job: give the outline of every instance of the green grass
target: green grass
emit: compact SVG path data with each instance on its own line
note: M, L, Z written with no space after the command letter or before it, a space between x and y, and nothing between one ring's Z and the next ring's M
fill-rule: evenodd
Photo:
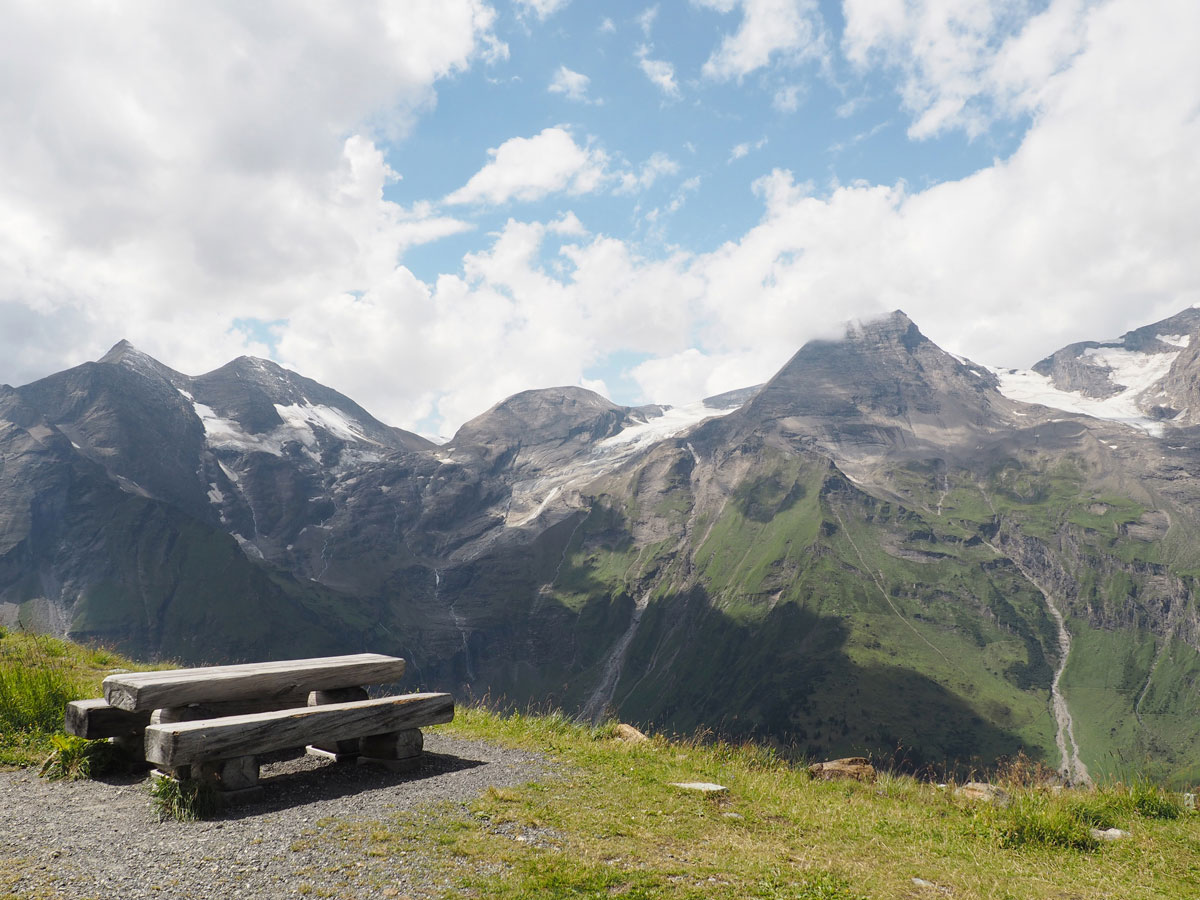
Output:
M895 900L937 894L984 900L1049 900L1053 898L1179 898L1200 896L1200 817L1184 810L1178 796L1145 779L1132 779L1091 792L1045 788L1045 768L1021 756L993 775L1013 798L1003 807L957 799L951 785L945 787L886 772L874 783L815 781L802 766L768 745L654 738L638 745L618 741L612 722L595 728L574 723L561 715L506 714L462 707L448 733L537 751L548 759L549 775L517 788L491 788L473 801L406 812L389 822L328 819L317 826L364 858L414 854L446 885L444 897L534 898L784 898L806 900ZM4 633L0 645L5 668L50 669L86 689L96 687L105 665L124 660L63 642ZM162 779L153 789L159 814L188 820L208 815L210 798L194 783ZM88 742L46 737L60 748L64 776L88 759ZM706 797L671 785L688 781L716 781L729 789L727 794ZM1130 837L1112 844L1096 840L1090 829L1114 827L1132 832ZM12 752L17 731L5 730L0 747Z
M210 783L192 779L178 779L166 776L154 778L150 793L154 806L162 820L169 818L184 822L190 822L211 817L221 808L217 789Z
M1013 800L1006 808L956 799L952 789L886 773L874 784L816 781L766 747L693 741L626 744L615 739L613 728L575 725L560 715L497 715L477 709L463 709L448 730L461 737L483 738L544 753L556 774L518 788L491 789L466 808L451 805L402 815L386 823L330 822L334 837L370 856L404 855L419 848L448 884L444 897L547 898L825 898L829 900L891 900L938 895L995 900L1067 898L1188 898L1200 895L1200 817L1176 812L1176 798L1148 784L1108 787L1096 792L1056 791L1015 780L1006 784ZM671 787L670 782L717 781L730 791L714 799ZM1126 829L1133 836L1114 843L1098 842L1089 831L1093 827Z
M72 735L52 734L50 740L52 751L42 764L39 774L51 780L77 780L95 778L115 770L120 766L115 746L107 740L89 740Z
M50 753L56 751L52 736L61 734L66 706L71 700L100 696L100 681L114 668L143 668L105 649L89 648L50 637L0 629L0 766L21 766L40 765Z

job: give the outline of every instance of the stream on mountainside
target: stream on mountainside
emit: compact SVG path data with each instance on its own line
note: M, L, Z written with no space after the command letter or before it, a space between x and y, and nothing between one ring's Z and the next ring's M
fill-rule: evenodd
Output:
M1060 656L1051 685L1051 703L1057 726L1056 743L1061 755L1060 772L1069 783L1075 785L1090 785L1092 781L1087 767L1081 759L1079 746L1074 733L1074 723L1065 697L1060 688L1060 682L1068 661L1071 648L1071 636L1065 625L1065 619L1049 592L1035 578L1030 570L1012 555L1004 553L992 543L984 541L990 548L999 555L1011 560L1025 578L1043 597L1046 607L1057 627Z
M644 613L649 604L650 591L646 591L636 602L628 627L614 645L605 661L601 677L595 690L584 705L580 714L580 718L596 724L602 719L608 706L612 702L629 647L637 631Z
M468 637L465 618L456 609L457 599L449 604L447 610L453 623L460 635L464 656L467 683L473 681L475 676L472 667ZM442 573L441 569L435 569L434 601L436 605L440 605L440 588L442 580Z

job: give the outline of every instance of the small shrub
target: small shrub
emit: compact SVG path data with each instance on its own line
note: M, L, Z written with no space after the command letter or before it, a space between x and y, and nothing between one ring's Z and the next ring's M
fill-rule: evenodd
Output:
M1090 827L1077 817L1069 803L1057 802L1043 794L1029 793L1015 796L1007 808L987 807L980 811L997 836L1000 847L1011 849L1029 846L1058 847L1080 850L1094 850L1099 842L1090 834Z
M1183 815L1185 808L1181 798L1165 791L1159 787L1145 782L1138 782L1131 786L1129 793L1133 808L1143 817L1161 819L1176 819Z
M156 778L151 788L151 796L161 819L173 818L179 821L188 822L211 817L221 808L216 789L209 783L191 779L181 779L165 776Z
M1085 825L1103 830L1124 825L1133 811L1133 805L1127 794L1109 789L1102 789L1092 793L1073 795L1067 802L1067 808L1072 816Z
M53 749L42 765L39 774L51 780L74 780L94 778L115 770L120 764L113 745L106 741L85 739L77 736L54 734L50 738Z
M991 780L1010 788L1033 788L1042 787L1062 782L1059 774L1039 760L1031 759L1022 748L1014 756L1001 758L998 762L995 773Z

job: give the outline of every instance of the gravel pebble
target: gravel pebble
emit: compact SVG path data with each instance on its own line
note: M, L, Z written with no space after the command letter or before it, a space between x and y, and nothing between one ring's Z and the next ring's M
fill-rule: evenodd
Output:
M489 787L516 786L551 775L546 759L537 754L425 732L425 756L420 770L402 775L373 767L346 765L303 754L262 764L263 799L210 820L192 823L159 820L150 798L148 777L51 783L28 771L0 773L0 892L32 897L106 898L255 898L259 900L302 897L432 897L450 888L420 846L396 846L389 856L375 856L338 838L336 825L386 821L397 813L443 803L467 805Z

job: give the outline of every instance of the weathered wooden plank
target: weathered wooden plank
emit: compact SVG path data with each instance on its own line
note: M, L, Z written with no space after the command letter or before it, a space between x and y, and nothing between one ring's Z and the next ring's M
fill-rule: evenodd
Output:
M183 707L168 707L154 710L150 718L150 724L197 720L288 709L307 705L310 693L304 688L267 699L256 699L198 703Z
M277 750L417 728L452 721L454 713L453 696L443 693L422 693L368 700L190 722L151 725L146 728L145 744L147 760L172 769L197 762L260 754Z
M105 700L112 706L130 711L185 706L195 703L255 699L270 700L299 691L312 691L398 681L403 675L405 664L403 659L377 654L364 654L224 666L110 675L103 682Z
M99 739L124 736L139 733L150 723L150 711L131 712L113 707L101 698L68 702L64 720L64 729L67 733L88 739Z

